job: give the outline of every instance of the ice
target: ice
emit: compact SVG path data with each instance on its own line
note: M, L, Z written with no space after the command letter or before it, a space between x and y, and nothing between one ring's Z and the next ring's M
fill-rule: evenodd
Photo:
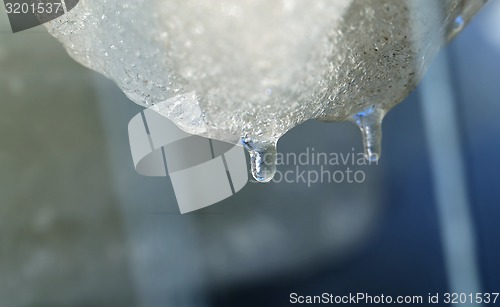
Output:
M167 107L155 110L170 119L186 132L231 142L250 139L254 145L269 143L273 144L291 128L309 119L316 118L329 121L352 120L353 116L371 108L384 114L403 99L414 88L442 43L458 33L483 4L485 0L279 0L140 0L128 2L113 0L95 1L81 0L77 7L62 17L47 24L48 31L62 42L71 56L84 65L113 79L132 101L147 107L167 100Z

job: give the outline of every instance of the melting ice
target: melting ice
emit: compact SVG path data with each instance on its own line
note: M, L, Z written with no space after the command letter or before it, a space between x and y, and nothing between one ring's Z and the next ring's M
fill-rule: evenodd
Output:
M156 111L170 119L186 132L235 143L239 142L250 151L254 179L263 182L271 181L275 171L276 145L281 136L296 125L313 118L329 121L352 121L360 127L367 159L374 161L380 156L382 118L414 88L442 43L458 33L486 0L279 0L138 0L126 3L118 0L97 1L81 0L77 7L62 17L47 24L48 31L62 42L71 56L81 63L113 79L131 100L146 107L165 101L167 106Z

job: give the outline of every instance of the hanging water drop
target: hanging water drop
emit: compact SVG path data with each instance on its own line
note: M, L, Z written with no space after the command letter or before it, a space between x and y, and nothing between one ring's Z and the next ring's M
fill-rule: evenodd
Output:
M463 16L462 15L458 15L454 20L449 31L448 36L448 40L452 39L455 36L462 31L465 25L465 21Z
M363 140L365 157L368 161L375 162L380 158L381 151L382 127L381 129L382 122L385 112L383 109L372 106L368 108L363 111L356 114L352 117L352 121L353 121L357 124L361 131Z
M465 25L464 18L460 15L456 17L454 23L454 31L459 32L464 28L464 23Z
M254 178L259 182L264 183L268 182L272 180L276 172L276 160L277 156L276 145L274 142L255 142L249 138L242 138L241 141L242 145L247 149L250 155L251 163L251 171Z

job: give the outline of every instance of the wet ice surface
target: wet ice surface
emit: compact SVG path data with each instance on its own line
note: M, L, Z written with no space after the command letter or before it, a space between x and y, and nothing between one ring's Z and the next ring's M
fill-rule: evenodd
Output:
M49 32L60 40L76 60L114 80L130 99L145 107L168 101L165 107L157 110L187 132L235 143L240 141L251 152L253 176L260 181L270 181L275 167L272 159L278 139L291 128L309 119L318 118L328 121L350 120L361 126L367 159L377 159L380 154L381 122L384 114L407 96L419 80L443 41L457 34L482 5L485 0L407 0L401 1L379 0L287 0L277 1L255 0L222 1L194 0L171 1L145 0L128 3L115 0L99 2L82 0L76 8L61 18L48 24Z

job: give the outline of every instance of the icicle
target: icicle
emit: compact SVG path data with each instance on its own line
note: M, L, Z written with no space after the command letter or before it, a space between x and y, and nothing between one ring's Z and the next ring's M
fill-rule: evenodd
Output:
M352 121L356 123L360 129L362 134L364 147L365 158L370 161L375 162L380 158L381 150L382 129L381 128L382 122L385 112L383 109L372 106L365 110L356 114L352 117Z
M241 142L243 145L249 152L251 160L251 171L254 178L258 181L263 183L268 182L272 180L276 171L276 144L273 142L255 142L249 138L242 138Z

